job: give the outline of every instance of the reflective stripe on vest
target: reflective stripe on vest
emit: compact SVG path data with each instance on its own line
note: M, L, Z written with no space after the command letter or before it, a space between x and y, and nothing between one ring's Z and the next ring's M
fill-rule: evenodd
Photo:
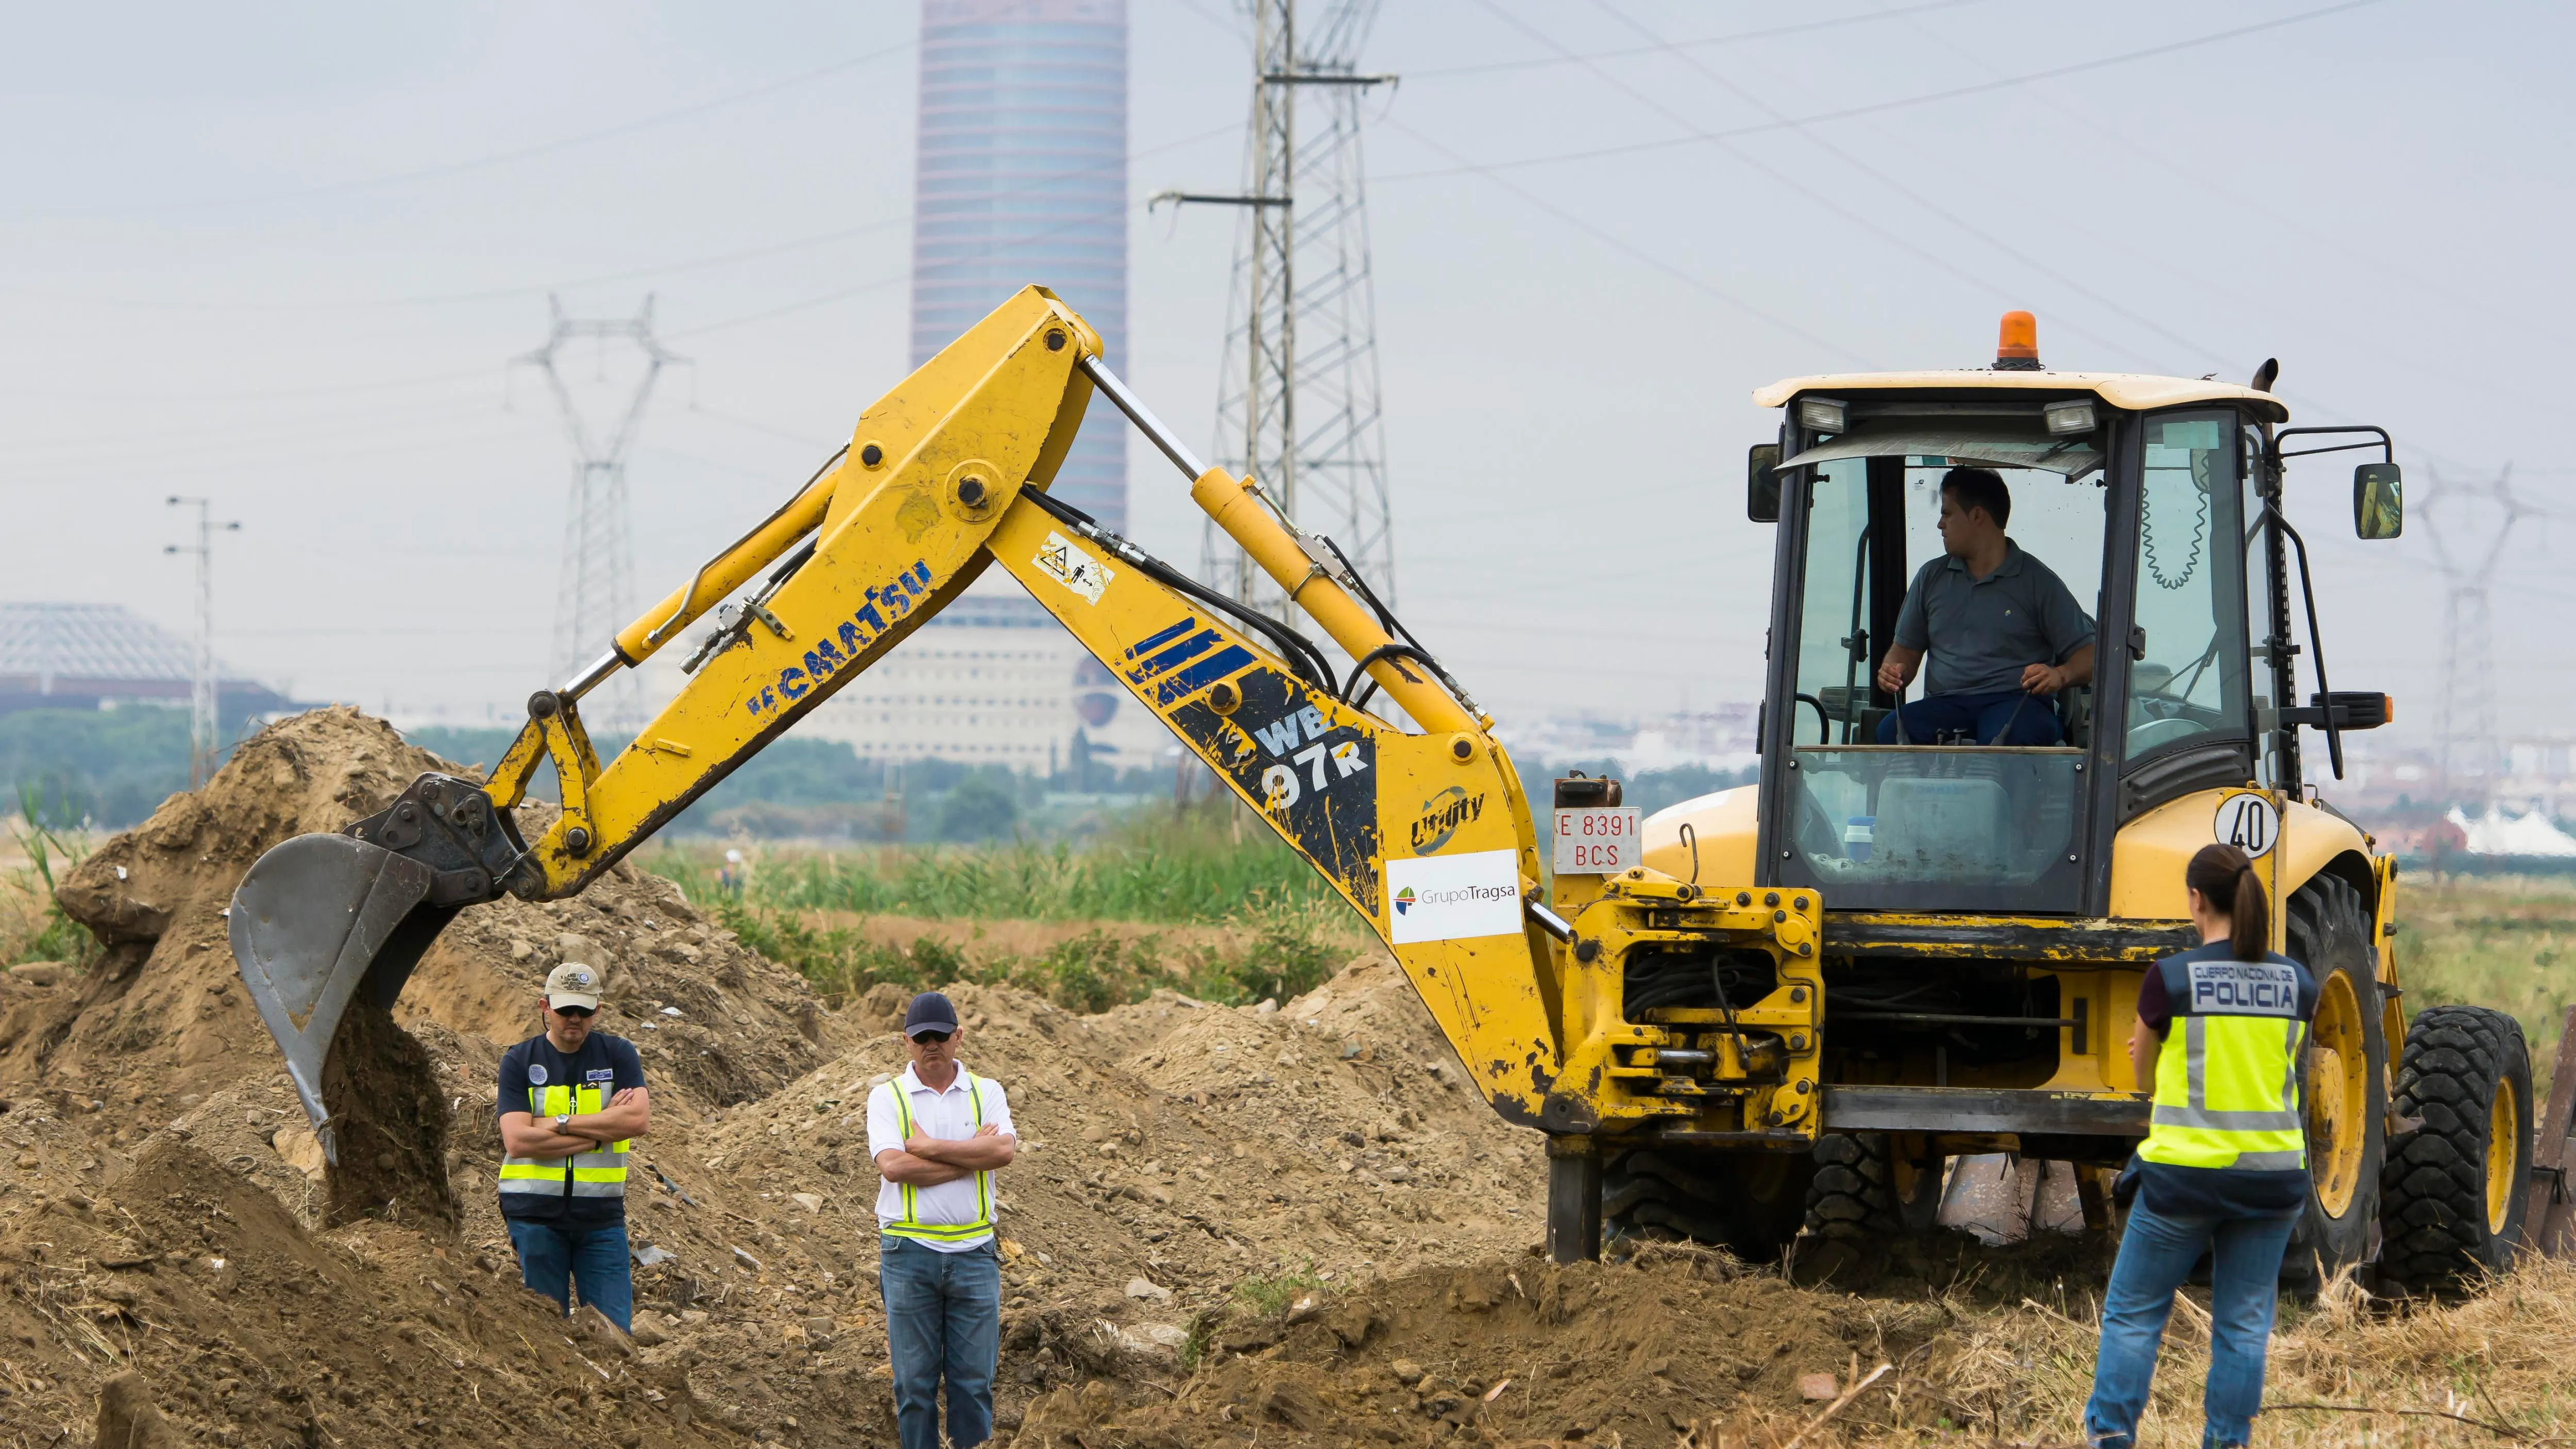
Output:
M499 1192L529 1198L571 1196L599 1200L624 1198L627 1157L632 1139L623 1139L561 1158L505 1157L499 1171ZM605 1107L602 1088L587 1084L576 1087L558 1084L529 1089L529 1110L541 1125L562 1114L581 1115L599 1112Z
M911 1184L897 1184L902 1213L894 1222L880 1225L883 1234L928 1241L962 1241L993 1232L991 1172L979 1171L973 1175L977 1202L975 1221L963 1224L926 1224L919 1221L916 1188ZM900 1136L907 1141L913 1136L914 1122L909 1104L909 1094L899 1077L891 1085L897 1111ZM978 1080L961 1066L959 1070L969 1096L974 1128L980 1129L984 1124Z
M2277 1015L2178 1015L2169 1027L2158 1058L2149 1137L2139 1150L2143 1160L2174 1166L2283 1170L2305 1168L2303 1123L2296 1068L2306 1032L2305 1022Z

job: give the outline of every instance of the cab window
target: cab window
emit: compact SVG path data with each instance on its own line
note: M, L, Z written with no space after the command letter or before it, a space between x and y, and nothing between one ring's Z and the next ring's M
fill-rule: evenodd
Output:
M2148 417L2144 424L2130 677L2123 753L2128 760L2205 743L2215 737L2243 739L2250 728L2244 560L2259 543L2248 527L2247 480L2239 459L2238 421L2231 411L2199 410Z

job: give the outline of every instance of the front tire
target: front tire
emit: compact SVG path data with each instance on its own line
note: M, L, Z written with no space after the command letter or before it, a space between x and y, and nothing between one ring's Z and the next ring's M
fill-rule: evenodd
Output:
M2357 888L2337 876L2319 875L2290 896L2285 923L2287 953L2306 965L2319 990L2318 1004L2300 1066L2300 1083L2311 1190L2282 1262L2281 1281L2296 1290L2317 1292L2338 1273L2363 1261L2370 1250L2370 1228L2380 1214L2385 1139L2386 1047L2371 913Z
M2402 1290L2425 1293L2451 1292L2507 1267L2521 1236L2531 1177L2532 1070L2520 1023L2503 1012L2468 1005L2427 1008L2410 1025L2397 1077L2397 1113L2423 1123L2397 1140L2389 1154L2382 1183L2383 1276Z
M1602 1217L1608 1239L1685 1239L1722 1247L1748 1263L1775 1259L1799 1231L1815 1163L1802 1154L1758 1151L1697 1151L1647 1147L1621 1154L1604 1165Z
M1816 1237L1849 1241L1878 1241L1928 1232L1938 1217L1942 1186L1941 1160L1905 1150L1904 1139L1886 1133L1829 1133L1820 1138L1814 1150L1816 1170L1806 1196L1805 1226Z

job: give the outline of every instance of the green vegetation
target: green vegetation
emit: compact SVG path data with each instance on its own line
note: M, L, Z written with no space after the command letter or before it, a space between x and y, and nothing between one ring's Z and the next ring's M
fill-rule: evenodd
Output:
M1258 821L1235 822L1231 800L1200 803L1183 815L1159 806L1140 809L1084 847L1019 840L972 849L898 847L768 854L753 873L752 904L773 911L896 913L939 919L1117 920L1209 925L1228 921L1259 898L1296 906L1340 901L1306 863ZM655 853L651 868L681 880L695 899L713 895L717 852L681 845Z
M978 961L941 936L925 934L900 947L868 939L855 929L813 926L801 915L718 894L711 905L716 919L764 955L797 969L836 1007L884 983L915 991L957 981L1012 985L1038 993L1070 1010L1089 1014L1137 1001L1164 987L1219 1004L1236 1005L1266 997L1284 1000L1315 988L1362 947L1347 909L1336 904L1326 910L1260 896L1220 923L1229 928L1217 942L1179 943L1153 933L1127 938L1099 928L1055 943L1037 954Z
M37 961L61 961L85 971L101 951L94 936L65 914L55 898L57 862L67 869L77 864L83 852L45 822L47 817L33 786L23 785L18 789L19 818L10 828L18 852L28 861L0 878L0 966Z
M1314 1272L1309 1261L1296 1268L1283 1268L1275 1274L1249 1276L1235 1285L1234 1296L1257 1316L1274 1317L1284 1314L1300 1296L1323 1289L1327 1286Z
M1132 816L1087 849L1016 841L973 847L901 847L773 854L755 860L739 897L718 885L719 852L704 846L669 845L652 853L648 867L673 878L756 950L796 969L837 1002L884 982L915 990L953 980L1006 982L1039 992L1069 1009L1093 1013L1166 987L1225 1004L1294 996L1316 986L1371 940L1367 928L1299 857L1257 824L1237 831L1228 802L1212 802L1179 816L1158 806ZM977 962L934 934L899 948L827 922L837 917L889 914L949 920L1122 921L1222 928L1187 941L1094 928L1029 956Z
M37 709L0 714L0 781L23 802L32 791L36 803L26 820L58 830L94 826L114 830L142 822L167 795L189 788L189 713L183 708L134 706L110 710Z
M2395 939L2399 980L2407 987L2403 1006L2408 1016L2436 1004L2475 1004L2510 1011L2521 1022L2532 1048L2536 1083L2545 1080L2569 1005L2576 1004L2576 879L2500 876L2432 878L2418 874L2402 877L2398 901L2401 932Z

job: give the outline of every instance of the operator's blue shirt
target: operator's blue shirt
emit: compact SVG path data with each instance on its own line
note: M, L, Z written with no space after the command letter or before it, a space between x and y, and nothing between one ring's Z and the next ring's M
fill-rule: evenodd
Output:
M509 1049L499 1065L495 1116L512 1112L532 1112L531 1089L549 1086L598 1086L603 1104L621 1090L646 1085L639 1054L631 1041L594 1030L574 1054L563 1053L542 1033ZM621 1221L624 1215L623 1198L572 1197L568 1191L562 1196L501 1192L504 1217L519 1219L595 1223Z
M1964 560L1943 553L1924 563L1907 591L1896 623L1895 642L1905 648L1930 654L1924 677L1927 695L2021 693L2022 670L2033 663L2058 664L2094 638L2095 626L2053 570L2007 539L2005 556L1994 572L1981 579L1972 577Z

